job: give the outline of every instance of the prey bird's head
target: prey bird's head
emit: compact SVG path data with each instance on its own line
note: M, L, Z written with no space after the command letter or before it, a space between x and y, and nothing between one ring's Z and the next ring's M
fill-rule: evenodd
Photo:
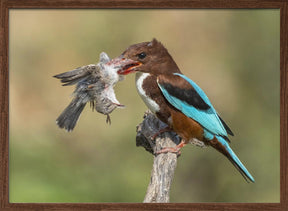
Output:
M161 74L166 74L180 72L179 69L171 56L163 45L155 39L150 42L145 42L137 44L132 45L125 50L120 56L116 58L119 62L128 65L122 65L122 67L118 70L118 74L126 75L130 73L137 72L142 72L154 74L156 75Z

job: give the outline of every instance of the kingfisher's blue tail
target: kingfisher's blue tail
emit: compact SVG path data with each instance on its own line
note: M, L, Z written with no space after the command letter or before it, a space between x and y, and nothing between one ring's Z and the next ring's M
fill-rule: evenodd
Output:
M254 178L253 177L242 163L237 156L230 147L226 140L222 137L220 136L216 136L218 140L219 143L211 144L211 145L226 156L237 169L245 179L248 183L249 181L254 182L255 182Z

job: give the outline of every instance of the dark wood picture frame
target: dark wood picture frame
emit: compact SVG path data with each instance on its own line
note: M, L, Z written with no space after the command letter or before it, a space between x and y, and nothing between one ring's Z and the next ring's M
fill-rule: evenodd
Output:
M288 141L287 137L288 133L288 114L287 110L288 100L288 75L287 71L288 61L288 0L234 0L160 0L148 0L144 1L130 0L114 0L110 1L104 0L58 0L54 1L44 0L41 1L37 0L1 0L1 11L0 56L1 60L0 89L0 94L1 98L0 103L0 119L1 123L0 132L0 207L1 210L98 210L185 210L284 210L288 210L288 148ZM211 8L215 9L219 8L236 9L246 8L280 9L280 45L280 127L280 180L281 184L280 193L280 203L176 203L158 204L136 203L9 203L9 103L9 73L8 69L9 29L9 9L18 9L16 8L31 9L40 9L57 8L61 9L92 8L170 8L191 8L195 9L199 8L204 9Z

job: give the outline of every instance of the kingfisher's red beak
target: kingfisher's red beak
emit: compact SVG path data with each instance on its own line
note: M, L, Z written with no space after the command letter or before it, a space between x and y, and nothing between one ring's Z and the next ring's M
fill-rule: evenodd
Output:
M115 65L114 66L119 68L120 69L116 72L121 75L126 75L137 71L137 69L135 69L143 64L140 62L125 58L121 56L114 59L107 63L111 64Z

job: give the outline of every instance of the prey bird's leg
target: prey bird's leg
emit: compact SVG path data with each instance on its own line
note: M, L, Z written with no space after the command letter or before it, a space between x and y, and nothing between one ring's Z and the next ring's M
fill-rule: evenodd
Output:
M151 139L153 140L162 133L172 131L171 127L167 126L161 129L152 136Z
M111 119L109 115L110 114L105 115L107 116L106 121L107 124L111 125Z
M155 153L157 155L163 153L171 152L172 153L177 153L175 154L179 155L181 154L180 149L186 145L185 141L182 139L181 141L177 146L173 147L166 147L160 150Z
M125 105L116 103L112 103L115 105L119 107L125 107Z

